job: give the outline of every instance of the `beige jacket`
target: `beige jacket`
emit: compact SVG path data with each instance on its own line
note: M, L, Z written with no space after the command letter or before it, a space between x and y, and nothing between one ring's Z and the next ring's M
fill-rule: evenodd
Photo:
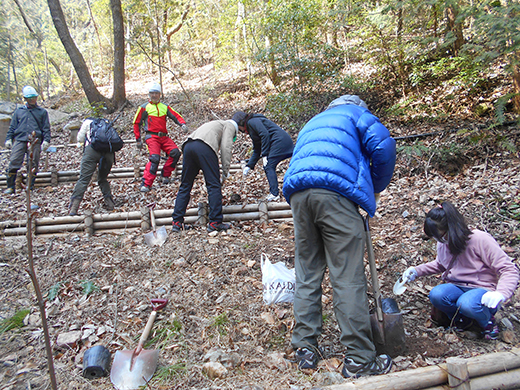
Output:
M212 148L217 156L219 155L219 149L222 168L222 173L224 177L228 176L232 155L233 140L237 134L237 130L233 124L229 121L221 120L216 120L203 124L187 137L192 140L201 140Z

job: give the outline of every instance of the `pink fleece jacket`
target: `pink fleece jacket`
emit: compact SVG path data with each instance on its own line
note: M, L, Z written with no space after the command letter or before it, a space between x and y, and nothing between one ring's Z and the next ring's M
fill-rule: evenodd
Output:
M494 238L488 233L478 230L473 230L465 251L458 256L448 274L446 278L446 282L465 287L479 287L491 291L498 291L508 300L513 294L518 285L519 277L519 270L512 260L500 247ZM453 256L450 252L447 244L437 243L437 260L414 267L419 276L424 276L442 273L447 269Z

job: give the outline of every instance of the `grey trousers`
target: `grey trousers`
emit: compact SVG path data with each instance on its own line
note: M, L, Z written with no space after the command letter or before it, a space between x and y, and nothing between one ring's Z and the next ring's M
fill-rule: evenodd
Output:
M294 349L305 347L314 351L318 346L318 338L322 331L322 283L327 266L333 289L333 300L335 316L341 330L340 342L346 347L345 355L358 363L366 364L373 361L376 356L372 336L367 295L367 284L364 265L365 232L362 218L355 204L346 198L332 191L321 189L309 189L292 194L290 199L295 229L295 262L296 286L294 304L295 325L292 336L292 345Z
M24 161L25 155L28 154L27 141L14 141L10 156L10 161L9 163L8 172L17 172L21 168ZM34 148L32 163L34 169L37 173L39 164L41 149L40 141L38 141Z
M99 164L98 183L104 197L105 198L112 196L110 185L107 179L113 165L115 157L115 153L101 153L95 150L88 144L85 148L81 162L79 178L74 188L71 198L76 198L83 199L84 194L86 191L91 180L92 176Z

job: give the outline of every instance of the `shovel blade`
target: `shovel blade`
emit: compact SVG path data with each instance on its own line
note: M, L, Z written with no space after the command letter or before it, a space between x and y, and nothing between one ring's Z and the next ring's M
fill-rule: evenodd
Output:
M379 321L376 314L372 314L370 317L372 329L374 345L378 354L387 354L393 358L403 354L406 349L406 344L403 319L401 313L388 314L384 312L383 317L383 321Z
M115 355L111 370L110 379L116 389L121 390L126 390L137 389L150 381L156 369L159 355L159 351L153 350L143 350L135 358L132 367L131 366L132 357L134 350L129 350L117 351Z
M144 235L145 241L149 246L162 246L166 240L168 236L166 229L164 226L163 226L156 230L157 231L152 231Z

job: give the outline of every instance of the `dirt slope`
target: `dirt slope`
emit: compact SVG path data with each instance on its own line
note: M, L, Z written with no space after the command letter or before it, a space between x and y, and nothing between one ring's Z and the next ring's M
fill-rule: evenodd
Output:
M266 307L262 300L260 258L262 253L268 254L272 261L284 261L291 269L294 265L293 227L291 221L260 226L257 222L236 222L230 232L210 236L203 227L179 234L170 233L163 247L153 248L146 246L141 231L88 236L76 234L34 238L35 263L42 291L54 297L46 303L52 341L70 332L81 331L81 341L68 347L53 347L59 389L112 389L109 378L87 380L81 376L83 352L93 345L104 344L113 355L116 350L134 347L151 311L150 298L169 298L169 304L158 316L148 348L160 349L159 368L149 387L157 389L304 389L342 381L333 366L342 359L344 351L338 340L339 331L333 315L332 292L327 277L324 283L324 330L320 343L324 349L324 356L331 365L314 372L300 372L295 368L290 343L293 320L291 303ZM513 259L520 256L520 232L517 207L520 202L520 161L515 153L501 149L470 147L464 132L450 133L423 139L418 143L402 140L398 163L392 183L383 194L378 215L371 222L376 257L384 296L392 297L392 284L408 266L432 260L435 253L434 243L423 238L422 223L426 212L438 202L449 199L459 207L473 227L489 231ZM0 334L0 389L48 389L44 342L34 292L27 273L27 244L24 238L3 238L0 242L0 319L9 318L22 309L32 310L25 327ZM520 293L497 314L503 331L498 341L479 340L474 332L456 333L436 327L429 319L428 291L440 281L433 277L419 280L397 299L404 316L407 339L407 352L396 359L395 371L441 363L449 356L467 357L519 347ZM153 201L161 208L172 208L179 182L164 186L156 183L153 193L143 195L138 190L139 181L117 180L112 185L119 211L133 211ZM243 203L256 203L269 191L264 174L257 168L244 186L240 174L236 174L224 188L224 204L232 204L231 194L239 194ZM57 187L38 188L32 193L33 203L39 206L37 216L64 216L73 184L61 184ZM24 219L26 214L25 194L0 198L0 212L3 220ZM62 147L49 163L62 170L79 168L80 150ZM103 213L101 192L92 183L81 207ZM118 154L118 166L131 166L134 161L144 165L147 156L136 154L131 145ZM203 364L211 360L218 360L228 371L222 378L211 379L203 371ZM229 104L217 99L214 113L228 117L246 100L239 97ZM212 113L204 109L197 114L185 109L190 128L212 118ZM127 140L132 138L130 123L135 107L128 107L119 122ZM468 148L451 157L434 152L440 145L460 145ZM399 135L425 132L432 128L416 125L399 127ZM204 185L200 181L192 192L193 205L206 198ZM240 139L235 146L236 161L244 157L249 145L248 140ZM61 133L57 126L53 143L67 143L68 135ZM461 123L447 123L438 126L438 130L451 130ZM185 136L171 127L173 138L180 144ZM136 105L145 98L141 90L139 95L131 95L130 100ZM182 100L168 95L167 100L183 106ZM280 182L287 166L285 162L279 169ZM426 150L421 156L417 144ZM519 130L513 127L506 130L512 133ZM510 323L513 331L505 330Z

